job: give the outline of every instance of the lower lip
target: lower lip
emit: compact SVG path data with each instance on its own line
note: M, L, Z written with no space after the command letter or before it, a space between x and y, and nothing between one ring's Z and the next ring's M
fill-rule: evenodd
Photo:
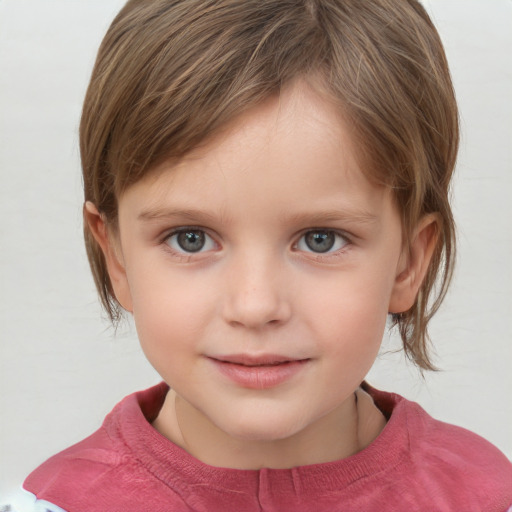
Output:
M290 361L275 365L247 366L240 364L226 362L211 358L211 360L222 374L242 387L254 389L266 389L275 387L289 380L303 369L309 360Z

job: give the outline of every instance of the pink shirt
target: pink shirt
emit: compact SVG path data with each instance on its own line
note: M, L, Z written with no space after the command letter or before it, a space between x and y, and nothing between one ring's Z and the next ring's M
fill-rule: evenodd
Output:
M69 512L121 512L162 511L241 512L394 511L425 511L504 512L512 505L512 465L498 449L480 437L464 429L433 420L420 406L397 395L366 388L388 420L385 428L375 441L363 451L340 461L281 470L237 470L213 467L202 463L161 435L150 424L156 417L169 388L162 382L153 388L128 396L107 416L102 427L91 436L48 460L26 479L23 487L43 500L53 503Z

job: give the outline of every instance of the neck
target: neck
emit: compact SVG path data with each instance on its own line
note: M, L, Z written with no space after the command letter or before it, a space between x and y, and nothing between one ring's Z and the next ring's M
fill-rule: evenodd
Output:
M308 427L289 437L282 439L265 440L241 439L232 436L220 429L199 411L170 390L158 417L153 424L156 429L176 444L201 461L212 466L240 469L285 468L329 462L345 458L365 448L381 431L385 423L381 414L375 415L376 409L370 397L360 390L348 397L342 404Z

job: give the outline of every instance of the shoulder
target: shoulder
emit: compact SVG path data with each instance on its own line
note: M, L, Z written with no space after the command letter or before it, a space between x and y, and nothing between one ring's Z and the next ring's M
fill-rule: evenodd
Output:
M97 479L108 473L120 465L123 453L115 440L109 438L107 430L103 426L89 437L53 456L43 463L26 478L24 488L39 495L51 495L55 488L69 488L76 492L79 486L84 484L84 479Z
M138 437L143 438L143 429L152 429L146 417L146 412L150 418L165 396L168 388L161 384L148 390L130 395L121 401L105 419L101 428L85 439L50 458L29 475L23 484L23 488L41 500L57 505L65 510L96 512L103 512L117 506L127 511L144 505L157 503L162 496L162 484L152 475L148 465L143 464L130 448L130 445L137 442ZM174 497L166 493L166 498L172 502Z
M86 503L90 495L96 495L101 487L105 493L117 487L115 482L126 470L125 466L127 461L122 448L117 439L110 438L104 424L98 431L85 439L50 458L33 471L25 480L23 488L36 496L40 500L56 504L66 510L81 510L82 503Z
M433 489L443 489L447 493L451 493L467 506L467 510L505 510L512 505L512 464L496 447L478 435L463 428L438 421L431 418L424 412L416 414L426 417L422 422L425 428L420 435L415 435L414 420L411 435L411 455L416 466L421 464L431 480Z
M443 500L460 510L491 511L502 512L512 506L512 464L499 449L478 435L463 428L434 419L417 404L397 395L372 390L374 398L378 406L382 405L388 410L389 420L397 430L402 431L407 442L407 450L402 462L395 470L399 472L404 486L417 487L421 481L421 491L428 500Z
M508 484L512 491L512 464L500 450L484 438L464 428L434 419L417 404L404 400L404 406L407 412L407 425L411 447L411 454L421 460L425 464L433 466L443 466L447 468L460 468L463 472L464 479L469 482L476 479L480 482L490 479Z

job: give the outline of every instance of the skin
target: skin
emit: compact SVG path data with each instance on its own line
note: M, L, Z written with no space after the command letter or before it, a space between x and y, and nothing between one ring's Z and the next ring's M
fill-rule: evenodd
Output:
M154 425L156 429L199 459L211 465L247 469L266 467L281 468L331 461L346 457L368 446L385 425L380 413L367 397L356 401L355 393L377 356L389 312L402 312L412 307L436 242L435 218L420 219L410 247L404 248L400 218L390 191L372 184L361 171L349 129L334 106L301 81L234 120L229 126L178 162L166 162L119 197L119 231L110 233L93 203L86 203L86 220L104 252L117 298L124 308L133 314L141 345L149 361L172 388ZM215 359L234 354L258 355L277 354L290 360L302 360L299 370L283 382L265 389L251 389L229 379L218 368ZM188 252L180 246L176 229L185 227L205 235L205 246L197 252ZM325 236L335 244L322 254L306 244L306 235Z

